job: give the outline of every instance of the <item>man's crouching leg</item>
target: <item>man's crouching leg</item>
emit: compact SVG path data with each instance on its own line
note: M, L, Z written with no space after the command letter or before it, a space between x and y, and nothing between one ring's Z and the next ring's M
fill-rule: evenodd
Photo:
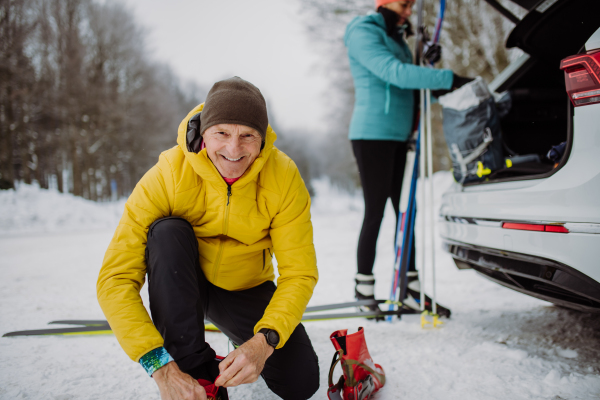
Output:
M319 368L318 359L303 325L299 324L283 347L274 351L267 359L261 374L269 389L285 400L302 400L311 398L319 387ZM263 317L265 310L270 303L276 290L275 283L268 281L260 285L250 289L239 291L229 291L219 288L214 288L214 295L207 310L208 318L213 322L236 344L241 345L254 337L254 326Z
M190 375L195 379L201 378L212 381L219 373L214 350L205 342L204 319L204 309L207 299L207 282L200 268L197 239L189 222L181 218L168 217L155 221L149 228L147 242L146 255L150 309L154 324L164 339L164 347L173 358L181 371Z
M302 400L311 398L319 387L319 370L318 359L303 325L299 324L289 339L283 347L276 350L273 354L267 361L263 370L262 375L269 388L283 399L288 400Z

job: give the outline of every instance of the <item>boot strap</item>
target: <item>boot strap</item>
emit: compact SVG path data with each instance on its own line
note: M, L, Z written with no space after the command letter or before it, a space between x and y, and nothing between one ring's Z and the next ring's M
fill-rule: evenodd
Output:
M365 370L374 376L378 379L382 386L385 385L385 381L386 381L385 375L382 374L377 372L370 367L363 363L359 362L355 360L342 360L342 363L345 363L351 365L357 365L361 368ZM349 369L352 371L351 367Z
M337 364L341 359L341 357L343 354L343 350L339 348L334 354L330 368L328 379L328 384L330 388L334 386L333 381L333 372ZM341 382L341 386L339 388L340 390L343 385L342 379L344 378L342 374L342 376L338 382L335 386L337 387Z
M353 386L357 383L354 378L354 374L351 365L356 365L370 373L378 379L382 386L385 385L386 378L385 375L377 372L367 365L356 360L342 360L343 350L339 348L334 355L329 373L328 382L330 389L333 385L333 372L337 363L341 361L342 365L342 368L347 376L347 382L343 375L335 386L341 389L346 382L349 386Z

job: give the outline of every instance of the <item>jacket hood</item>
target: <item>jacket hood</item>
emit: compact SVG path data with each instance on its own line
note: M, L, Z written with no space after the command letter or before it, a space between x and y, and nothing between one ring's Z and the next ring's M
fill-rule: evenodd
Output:
M191 110L179 125L177 142L185 157L196 173L205 180L218 184L227 185L215 166L207 155L207 150L203 149L198 154L188 151L186 141L188 122L192 117L204 108L204 102ZM276 140L277 136L269 124L267 129L264 146L255 160L239 179L232 185L239 186L243 186L252 180L259 174L274 148L274 143Z
M348 25L344 37L344 42L347 47L348 45L348 41L350 36L355 29L359 25L369 25L375 28L382 28L385 32L386 28L385 21L383 17L380 13L372 13L365 16L358 16L353 19Z

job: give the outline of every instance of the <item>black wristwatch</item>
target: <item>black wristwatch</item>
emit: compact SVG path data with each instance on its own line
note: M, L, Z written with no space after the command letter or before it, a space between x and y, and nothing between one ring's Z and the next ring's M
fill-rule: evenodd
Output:
M280 338L278 333L274 330L266 328L262 328L257 332L264 334L266 339L267 343L274 348L276 348L280 342Z

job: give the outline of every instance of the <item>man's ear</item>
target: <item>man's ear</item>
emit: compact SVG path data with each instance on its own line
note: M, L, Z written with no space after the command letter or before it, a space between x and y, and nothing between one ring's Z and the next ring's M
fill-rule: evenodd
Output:
M188 151L195 153L197 153L201 150L202 137L200 134L200 130L201 120L200 122L201 111L190 118L188 122L188 130L186 136L186 143Z

